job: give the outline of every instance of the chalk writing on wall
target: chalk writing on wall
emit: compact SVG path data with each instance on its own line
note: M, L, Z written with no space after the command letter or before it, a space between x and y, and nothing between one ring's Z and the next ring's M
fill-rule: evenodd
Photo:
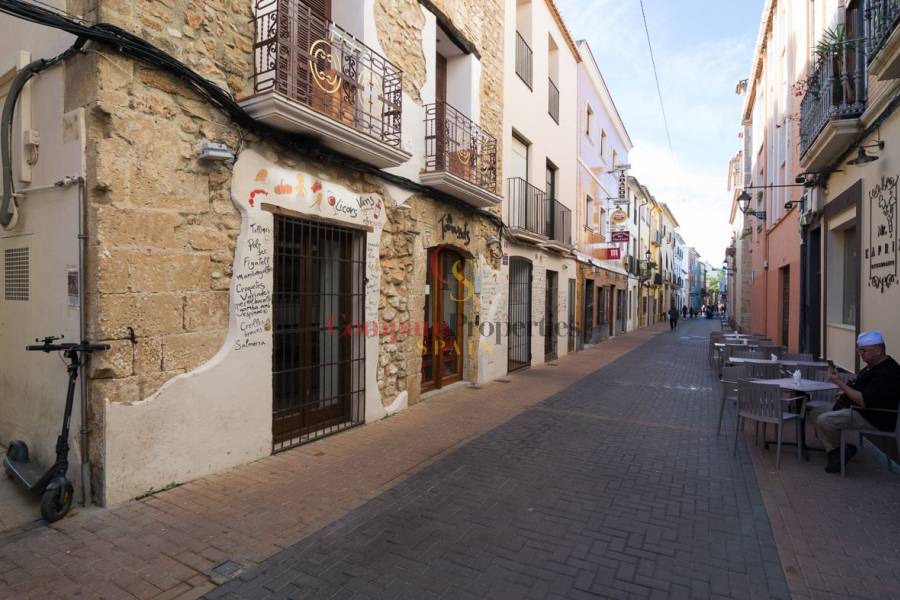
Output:
M234 344L234 351L266 345L271 328L271 323L268 316L271 309L271 291L269 285L269 275L272 271L272 259L270 251L272 244L271 227L250 222L243 257L235 272L235 301L234 308L238 326L238 334Z
M380 245L378 241L371 240L367 242L366 251L366 281L365 304L365 319L376 319L379 301L380 289Z

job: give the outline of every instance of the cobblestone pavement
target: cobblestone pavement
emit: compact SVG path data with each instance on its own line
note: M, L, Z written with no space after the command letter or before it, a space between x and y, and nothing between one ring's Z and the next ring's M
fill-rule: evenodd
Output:
M384 493L434 461L662 333L665 325L656 325L623 335L546 365L508 375L503 381L475 387L456 385L394 416L324 439L110 509L74 509L68 517L50 526L34 519L38 509L32 505L32 522L0 532L0 600L47 599L134 600L192 600L215 588L221 579L212 572L219 566L252 566L312 535L326 525ZM0 505L0 513L10 510L9 505Z
M750 456L742 443L737 458L731 458L730 436L715 436L719 384L706 362L706 335L716 321L683 322L677 332L667 332L449 454L311 536L286 549L206 596L210 598L468 599L581 598L789 598L788 588Z

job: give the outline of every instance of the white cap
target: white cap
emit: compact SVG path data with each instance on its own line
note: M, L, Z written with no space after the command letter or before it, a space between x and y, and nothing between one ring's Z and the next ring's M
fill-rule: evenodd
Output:
M857 346L863 347L884 344L884 339L881 333L877 331L868 331L860 334L857 338Z

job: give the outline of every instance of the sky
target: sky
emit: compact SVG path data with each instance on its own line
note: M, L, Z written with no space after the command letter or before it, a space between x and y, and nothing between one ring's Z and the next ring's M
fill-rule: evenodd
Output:
M734 94L737 82L749 76L764 0L643 0L671 137L672 153L669 149L638 0L554 0L574 39L587 39L634 145L629 155L630 174L646 185L655 198L668 204L679 223L682 237L715 267L720 266L732 232L729 224L730 196L727 187L728 162L741 148L739 134L743 97Z

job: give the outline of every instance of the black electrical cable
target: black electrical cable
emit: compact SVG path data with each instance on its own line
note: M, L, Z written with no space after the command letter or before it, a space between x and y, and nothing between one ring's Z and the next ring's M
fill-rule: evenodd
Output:
M365 174L374 176L412 192L422 194L485 218L495 224L501 233L506 228L500 217L488 211L476 209L451 195L401 176L385 172L372 165L325 147L316 140L309 137L286 133L254 119L238 104L228 92L200 75L167 53L146 41L114 25L106 23L87 25L48 10L20 0L0 0L0 12L28 21L64 31L84 39L111 46L119 53L162 69L188 84L191 88L232 119L237 125L256 134L262 139L271 140L282 146L302 154L314 161L341 167Z
M58 55L49 59L37 59L20 69L10 84L0 117L0 161L3 173L2 200L0 204L0 225L5 228L13 221L16 207L14 179L12 174L11 137L15 106L22 90L33 76L65 60L82 49L87 40L79 37L71 47Z

